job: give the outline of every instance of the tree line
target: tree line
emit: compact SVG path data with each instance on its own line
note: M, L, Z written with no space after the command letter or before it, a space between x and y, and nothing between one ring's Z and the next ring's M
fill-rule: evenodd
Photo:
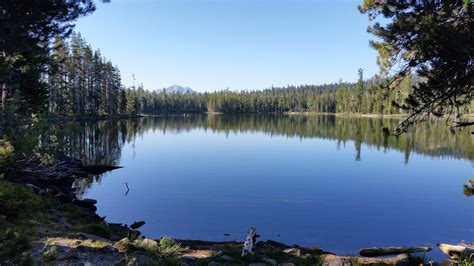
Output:
M111 114L126 113L126 103L123 96L121 97L125 92L121 82L120 70L109 60L102 56L100 50L93 50L80 35L73 32L69 41L58 36L54 39L51 55L51 63L48 70L47 82L49 86L49 112L55 114Z
M407 75L391 92L382 91L379 86L387 81L376 76L365 81L363 74L363 69L358 70L359 77L357 83L343 82L319 85L309 85L274 87L262 90L246 91L233 91L227 90L208 93L169 93L164 90L149 91L144 89L142 85L125 89L126 98L126 113L161 114L194 113L212 112L232 114L255 113L278 113L301 112L324 113L367 114L388 115L405 114L409 112L401 106L409 97L413 89L420 81L417 75ZM460 113L469 113L474 111L474 101L469 104L464 104L460 109Z
M388 94L378 89L379 84L384 81L377 78L372 78L364 81L363 70L359 68L359 80L355 83L343 82L320 85L309 85L274 87L262 90L246 91L239 92L227 90L208 93L168 93L163 90L150 91L144 90L142 85L136 89L132 88L126 89L127 101L127 112L132 113L157 114L213 112L222 113L278 113L299 112L377 114L384 115L401 114L405 111L393 104L403 102L408 96L412 87L417 81L416 76L409 75L395 90Z

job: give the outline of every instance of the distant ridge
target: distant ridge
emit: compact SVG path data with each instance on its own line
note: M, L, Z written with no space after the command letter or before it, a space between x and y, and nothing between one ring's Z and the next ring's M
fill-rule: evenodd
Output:
M188 87L183 87L178 85L174 85L167 88L164 88L163 91L167 93L171 93L188 94L195 94L196 92L190 88Z

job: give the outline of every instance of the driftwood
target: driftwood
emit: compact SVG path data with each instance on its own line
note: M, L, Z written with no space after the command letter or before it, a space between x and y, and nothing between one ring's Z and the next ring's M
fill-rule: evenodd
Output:
M251 227L247 234L246 239L244 243L242 253L242 257L243 257L249 254L254 254L254 252L256 241L257 236L255 227Z
M465 257L473 257L474 255L474 244L471 244L461 243L457 245L452 245L440 243L436 244L442 252L448 255L451 259L455 259L456 260Z
M359 253L361 256L368 257L375 257L391 255L407 254L412 253L423 252L427 252L432 250L432 248L426 247L394 247L380 248L374 247L372 248L365 248L360 250Z

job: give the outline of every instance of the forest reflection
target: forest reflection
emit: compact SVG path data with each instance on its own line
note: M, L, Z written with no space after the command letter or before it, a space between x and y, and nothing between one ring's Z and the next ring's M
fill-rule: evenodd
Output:
M377 118L345 117L330 115L301 116L275 115L189 115L187 116L165 116L145 117L137 119L50 123L43 125L39 131L30 132L30 134L39 134L38 141L34 149L20 138L16 138L18 147L23 145L30 150L37 150L49 153L65 154L82 160L88 164L108 164L115 165L120 164L122 149L125 144L132 144L136 138L142 136L150 131L156 134L182 134L196 129L229 135L236 134L263 133L272 136L284 136L289 138L312 139L323 139L335 141L339 147L353 144L355 148L354 160L363 160L361 152L362 145L366 145L381 151L394 150L404 153L405 163L409 163L410 155L415 153L433 157L462 159L474 162L474 153L473 136L466 127L453 133L444 121L431 120L417 125L404 134L398 137L385 134L383 128L393 129L399 123L399 119ZM101 175L90 179L80 180L76 185L79 194L90 188L95 181L100 181ZM464 185L464 193L467 197L473 194L472 184Z
M246 116L216 115L192 115L188 116L165 116L147 117L136 119L56 123L50 124L40 137L42 145L51 145L54 141L57 151L81 159L87 163L115 164L119 163L122 148L124 144L133 142L135 138L149 131L158 132L165 134L171 133L176 134L187 132L195 129L228 134L260 132L272 136L282 136L305 139L317 138L337 141L338 145L346 145L353 142L356 152L353 159L362 160L361 148L362 144L384 151L390 149L403 152L407 164L411 153L416 153L436 157L474 160L474 154L473 135L466 128L452 133L444 121L431 120L417 125L406 133L398 137L384 134L383 127L394 128L400 120L396 119L345 117L329 115L299 116L275 115L250 115Z

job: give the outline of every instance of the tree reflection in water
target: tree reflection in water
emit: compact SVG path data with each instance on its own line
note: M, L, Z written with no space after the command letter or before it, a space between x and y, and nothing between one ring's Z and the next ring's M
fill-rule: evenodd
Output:
M124 144L133 142L137 136L141 136L148 131L158 131L163 134L171 133L176 134L183 133L196 129L209 130L213 132L222 132L226 134L246 132L258 132L270 135L278 135L303 139L312 138L335 140L340 146L353 142L356 150L355 160L364 160L361 151L362 144L384 151L391 149L403 152L406 164L409 160L411 152L436 157L462 159L474 161L474 153L473 136L467 128L457 130L455 134L451 133L449 127L442 121L431 120L413 127L406 133L398 137L388 135L383 132L384 127L391 129L395 128L399 120L392 118L373 118L345 117L329 115L293 116L275 115L191 115L189 116L172 116L146 117L137 119L76 122L48 123L22 134L11 136L14 146L27 151L55 153L62 153L80 159L89 164L118 164ZM88 187L95 181L100 181L101 176L97 176L92 179L81 181L78 185L81 191ZM464 193L469 196L473 194L472 179L464 188Z

